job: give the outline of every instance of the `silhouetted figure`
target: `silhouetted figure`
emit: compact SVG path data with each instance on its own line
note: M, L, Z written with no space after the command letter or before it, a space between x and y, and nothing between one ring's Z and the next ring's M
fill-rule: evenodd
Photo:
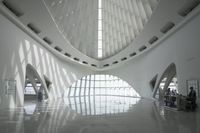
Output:
M171 102L169 101L171 101L170 97L171 93L171 89L169 87L165 93L165 102L166 106L168 106L168 102L171 106Z
M196 107L196 92L193 87L190 87L190 91L188 95L187 100L191 102L191 108L193 111Z
M39 90L38 93L38 101L40 101L40 103L43 99L43 95L41 90Z
M171 90L172 89L168 88L166 94L166 95L170 96L168 95L171 95Z
M171 106L174 107L175 106L176 96L177 95L175 90L172 90L171 95Z

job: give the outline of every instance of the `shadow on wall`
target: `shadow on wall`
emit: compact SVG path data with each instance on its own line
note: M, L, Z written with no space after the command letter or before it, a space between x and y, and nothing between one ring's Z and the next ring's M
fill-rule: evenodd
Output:
M21 43L19 51L19 59L21 63L18 64L18 70L19 68L22 69L23 67L23 65L28 64L26 68L30 68L37 76L42 82L41 82L45 89L47 95L50 99L52 98L61 97L61 95L64 91L64 88L68 88L68 87L71 83L73 81L77 79L76 74L72 72L74 71L68 72L66 69L66 68L57 62L55 58L53 57L47 52L42 48L34 44L29 44L31 43L26 40L25 41L25 45ZM44 83L45 79L40 75L44 75L42 74L48 75L49 79L53 82L52 86L52 90L48 93L48 91L45 82ZM18 74L18 78L21 78L22 76L19 71L20 77ZM19 84L23 85L23 83L20 79L21 83ZM23 71L24 74L24 70L20 70Z
M161 96L163 92L164 93L166 91L173 78L175 77L177 73L176 71L176 67L175 63L171 63L165 70L161 76L154 89L153 94L154 99L156 96L156 95L160 94L158 95ZM160 85L162 81L165 77L166 79L163 89L160 88Z
M61 97L62 93L64 93L65 88L67 88L76 80L84 75L86 75L89 73L82 70L78 70L76 65L70 64L64 64L48 51L40 45L38 44L9 21L0 14L0 36L1 43L0 48L0 52L2 56L0 57L1 61L0 68L1 79L15 79L17 84L16 85L17 88L15 105L11 105L11 101L12 97L1 97L1 105L3 102L5 106L10 107L19 106L23 106L24 98L23 94L25 81L26 67L28 64L37 71L38 75L42 80L44 85L44 79L42 75L46 75L52 82L52 88L49 94L49 98L54 98Z

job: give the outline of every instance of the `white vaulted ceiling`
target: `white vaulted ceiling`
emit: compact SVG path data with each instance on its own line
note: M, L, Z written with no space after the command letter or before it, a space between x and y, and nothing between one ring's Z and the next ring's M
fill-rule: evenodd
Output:
M90 57L95 58L97 57L97 12L98 14L97 6L98 0L44 0L46 4L46 6L48 10L59 30L63 35L65 39L69 41L71 45L83 53Z
M177 30L191 20L191 18L200 12L200 0L0 0L0 12L8 19L55 55L65 61L85 66L95 70L101 71L114 68L124 64L142 54L146 53L160 44L168 37L172 35ZM102 2L100 7L99 1ZM99 42L102 42L100 47Z
M156 8L158 6L159 0L102 0L102 55L101 59L104 59L116 54L122 50L130 44L140 33L143 29L145 25L149 20L153 12ZM98 0L44 0L47 8L52 18L57 26L59 30L67 41L69 41L72 46L77 49L81 52L88 56L99 60L98 55Z
M153 12L158 5L158 0L103 0L103 51L103 58L106 58L110 56L114 55L125 48L126 47L131 44L131 43L140 33L143 29L145 25L149 20L150 19Z

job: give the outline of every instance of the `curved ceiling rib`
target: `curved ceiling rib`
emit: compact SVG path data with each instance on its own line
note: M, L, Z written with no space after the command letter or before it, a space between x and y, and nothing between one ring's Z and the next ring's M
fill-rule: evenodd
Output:
M114 55L122 50L130 44L140 33L143 29L146 23L147 23L156 7L158 6L159 1L157 0L107 0L103 0L103 58L106 58L110 56Z
M159 44L168 37L175 33L181 27L186 24L198 15L200 11L200 4L199 0L183 0L179 1L169 0L170 1L162 0L101 0L102 4L101 9L102 15L102 26L100 26L102 30L102 47L98 46L98 12L98 4L99 0L34 0L36 1L28 0L1 0L0 6L0 10L5 17L39 43L61 59L65 61L80 64L98 71L103 71L117 67L131 60L140 55L145 53ZM102 55L98 59L98 51L100 47L102 51Z
M97 57L97 29L98 25L97 21L97 17L98 9L97 11L98 0L44 0L44 1L49 12L59 30L63 35L70 43L71 45L86 55L90 57L95 58Z
M102 13L102 48L101 46L102 54L99 58L98 53L99 49L98 44L98 7L98 0L44 0L47 6L48 10L60 32L63 34L64 38L68 40L72 46L79 50L84 54L90 57L97 59L105 59L109 57L118 53L130 44L140 33L143 29L145 25L149 20L153 12L158 5L159 0L102 0L102 5L101 9Z

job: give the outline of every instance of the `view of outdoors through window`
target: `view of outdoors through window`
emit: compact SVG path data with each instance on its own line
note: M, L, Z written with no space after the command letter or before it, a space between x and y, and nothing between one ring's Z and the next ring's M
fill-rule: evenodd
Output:
M170 91L176 91L177 94L178 92L178 86L177 77L174 77L171 81L168 87L169 89L170 87ZM165 78L167 77L163 78L159 86L160 89L163 90L166 83L167 78ZM158 100L159 96L159 90L158 88L155 98L157 98Z
M89 75L82 78L73 84L65 91L64 96L64 100L66 104L70 106L71 109L84 116L85 115L101 115L116 114L126 112L130 109L133 105L138 103L140 99L140 95L126 82L117 77L110 75Z
M75 83L70 86L70 88L65 91L64 97L83 96L91 96L93 95L98 96L102 95L119 96L126 96L135 97L139 97L139 94L126 82L117 77L110 75L89 75L82 78Z
M24 94L27 95L36 95L36 93L31 83L28 83L25 88L24 90ZM41 86L41 83L37 83L36 85L37 87L37 89L38 91Z

